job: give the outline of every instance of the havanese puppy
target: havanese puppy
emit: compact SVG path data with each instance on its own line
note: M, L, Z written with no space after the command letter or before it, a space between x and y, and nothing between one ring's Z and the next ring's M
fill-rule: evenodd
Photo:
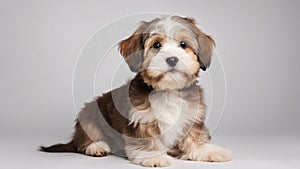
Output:
M196 83L200 70L204 71L209 67L215 42L212 38L204 33L198 28L194 19L177 16L166 16L147 22L142 22L133 35L119 43L119 49L131 71L137 72L134 78L125 85L106 93L87 104L77 116L74 136L68 144L58 144L48 147L41 147L41 151L50 152L75 152L97 157L104 156L110 153L127 157L134 164L150 167L158 167L169 166L174 158L198 161L221 162L232 160L230 151L211 143L211 138L205 124L205 106L202 88Z

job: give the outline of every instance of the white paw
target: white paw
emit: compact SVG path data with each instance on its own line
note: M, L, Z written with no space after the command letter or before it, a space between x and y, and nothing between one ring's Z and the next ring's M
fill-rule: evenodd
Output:
M160 155L152 157L140 158L136 158L132 159L132 163L143 166L148 167L163 167L170 166L172 163L172 157L169 156L165 154L161 155Z
M210 143L207 143L203 145L198 149L194 150L192 150L188 153L183 155L181 158L181 159L198 161L215 162L224 162L232 160L232 153L228 150L218 146Z
M99 157L108 155L109 151L110 153L110 147L107 145L108 144L102 141L98 141L100 142L96 142L92 143L86 148L85 153L86 155Z
M207 161L210 162L224 162L232 160L232 154L229 150L225 149L222 148L222 149L217 150L209 152L207 156Z

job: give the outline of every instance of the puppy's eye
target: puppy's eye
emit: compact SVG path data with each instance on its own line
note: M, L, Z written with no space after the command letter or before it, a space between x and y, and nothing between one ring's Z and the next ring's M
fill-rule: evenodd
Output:
M161 43L160 42L156 42L153 44L153 48L157 49L161 48Z
M187 48L187 43L183 41L180 42L180 47L184 49Z

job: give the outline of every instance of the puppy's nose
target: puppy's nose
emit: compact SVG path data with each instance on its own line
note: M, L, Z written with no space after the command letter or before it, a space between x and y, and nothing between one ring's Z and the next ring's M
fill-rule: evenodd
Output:
M178 60L178 58L176 57L168 57L166 60L167 64L172 67L173 67L177 64Z

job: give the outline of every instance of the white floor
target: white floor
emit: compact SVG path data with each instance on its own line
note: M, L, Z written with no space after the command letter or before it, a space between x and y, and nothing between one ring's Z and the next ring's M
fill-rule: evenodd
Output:
M173 169L182 168L197 169L201 168L206 169L278 169L300 169L300 137L282 136L278 137L256 136L251 136L229 137L217 136L214 142L227 148L231 149L234 155L234 161L223 163L212 163L175 160L172 166L167 168ZM73 169L92 169L107 168L111 169L138 168L143 168L132 164L125 159L111 155L106 157L99 158L70 153L45 153L37 151L38 146L53 143L53 138L48 139L44 137L27 138L6 137L0 139L0 148L1 152L0 163L0 168L7 169L64 169L68 168Z

